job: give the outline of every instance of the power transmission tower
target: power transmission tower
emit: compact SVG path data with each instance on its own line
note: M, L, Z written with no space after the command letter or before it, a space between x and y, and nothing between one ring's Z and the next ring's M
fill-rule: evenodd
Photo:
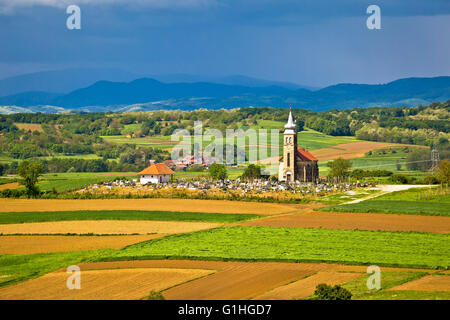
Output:
M431 163L432 161L431 171L436 171L440 160L439 153L439 152L436 146L436 143L433 143L433 148L431 152Z

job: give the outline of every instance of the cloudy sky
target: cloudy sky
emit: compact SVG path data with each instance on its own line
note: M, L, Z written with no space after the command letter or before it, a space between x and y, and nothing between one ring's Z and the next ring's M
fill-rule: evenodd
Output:
M323 86L340 82L363 83L384 83L401 77L450 75L450 0L384 0L380 1L362 0L0 0L0 78L37 71L83 67L101 67L116 68L142 74L160 74L181 73L216 76L239 74L274 80L289 81L312 86ZM81 7L82 30L67 30L66 25L66 7L72 3ZM381 9L381 30L370 30L366 27L367 7L376 3Z

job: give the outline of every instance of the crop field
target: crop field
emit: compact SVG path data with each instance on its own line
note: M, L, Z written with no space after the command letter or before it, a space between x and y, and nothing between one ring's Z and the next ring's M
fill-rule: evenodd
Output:
M388 232L384 231L334 230L325 229L252 227L235 227L227 228L223 227L182 235L176 235L134 245L119 251L106 259L141 259L161 257L203 259L223 259L257 261L293 261L316 262L329 262L351 264L374 264L388 266L443 268L450 268L450 234Z
M76 300L94 299L107 300L113 299L118 300L138 299L146 297L151 290L155 290L159 291L190 280L205 276L215 271L208 270L188 269L161 269L154 268L150 269L130 269L108 270L95 270L83 272L83 290L67 290L66 284L67 274L65 271L51 273L39 278L17 285L12 288L6 288L0 289L0 299L40 299L44 300L53 299Z
M32 235L42 234L45 235L49 234L60 235L68 234L81 235L114 235L137 234L151 234L155 233L162 234L184 233L217 227L221 225L216 223L198 222L162 221L150 221L106 220L84 220L82 221L70 221L42 222L15 224L6 224L0 225L0 234L11 235L19 234Z
M439 216L450 216L450 194L444 190L442 192L437 189L427 189L419 188L404 191L400 191L384 195L371 199L357 203L351 204L347 204L324 208L319 209L324 211L345 212L359 212L382 213L407 214Z
M359 142L354 142L334 145L333 147L329 148L324 148L316 150L312 153L320 160L331 160L335 159L339 157L346 159L360 158L365 156L367 152L378 149L387 148L404 147L405 145L386 143L363 141L357 141Z
M46 235L34 236L0 236L0 254L25 254L46 253L61 252L84 251L103 249L120 249L126 246L136 243L165 236L165 234L152 234L150 235L104 236L50 236Z
M163 291L164 296L168 299L259 299L267 294L271 294L276 290L297 282L305 285L304 280L308 279L309 289L302 292L290 292L298 298L305 298L312 293L311 288L322 282L345 283L344 286L349 287L357 300L367 296L381 294L384 290L435 272L431 270L417 270L393 268L382 268L382 290L376 292L367 289L366 282L368 276L366 272L367 267L324 263L294 263L260 262L236 262L185 260L135 260L133 261L123 261L88 263L81 264L80 268L87 270L141 268L180 268L216 270L216 272L204 277L190 281ZM271 298L278 299L282 296L277 297L271 296ZM439 293L436 298L443 297Z
M352 230L356 229L361 230L370 230L375 231L379 230L388 231L400 231L409 232L409 231L438 233L446 234L450 233L450 218L446 217L434 216L381 214L382 213L359 213L337 212L324 212L311 210L303 213L276 216L265 219L260 219L242 223L245 226L285 227L296 228L318 228L335 229Z
M0 224L12 224L38 222L59 221L95 220L139 220L144 221L148 220L171 221L190 221L211 222L224 223L239 222L260 217L259 215L253 214L231 214L209 213L187 212L148 211L139 211L110 210L106 211L71 211L49 212L12 212L0 213Z
M218 213L231 214L248 214L271 215L291 212L303 206L273 203L263 203L217 200L174 199L115 199L75 200L45 199L10 199L0 198L0 205L2 212L42 212L67 211L68 207L72 211L112 210L143 211L165 211L188 212Z
M450 203L437 203L422 201L400 201L378 200L367 200L360 203L336 206L329 208L320 209L325 211L346 212L356 212L379 213L408 214L428 215L435 216L450 216Z
M390 289L395 291L402 290L408 290L417 291L415 290L424 291L449 291L450 294L450 275L428 275L413 281L402 284L394 287Z
M351 273L341 272L321 271L313 275L286 285L278 287L254 298L258 300L289 300L305 298L313 294L317 285L322 283L326 283L330 285L335 285L344 283L362 277L364 274L352 272Z
M43 132L42 126L39 124L21 123L15 123L13 124L19 128L19 130L34 131Z

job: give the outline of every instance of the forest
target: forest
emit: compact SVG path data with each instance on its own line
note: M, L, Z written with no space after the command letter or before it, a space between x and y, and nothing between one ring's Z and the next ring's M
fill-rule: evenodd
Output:
M13 172L21 160L38 157L43 161L46 172L66 172L70 170L75 172L124 171L135 171L144 167L148 159L162 161L170 157L167 148L158 148L135 143L133 139L126 143L116 143L107 137L151 138L156 137L162 139L171 135L174 130L181 128L194 133L194 121L202 121L204 129L211 128L220 129L224 134L226 129L264 128L266 123L272 121L274 127L282 130L282 125L287 119L289 109L263 107L259 108L250 107L230 110L158 111L120 113L86 113L82 112L57 114L36 113L0 115L0 155L13 160L6 163L7 169ZM442 158L447 158L449 154L450 126L449 101L442 103L434 103L428 106L408 107L385 107L357 108L345 110L331 110L317 113L304 109L292 109L293 114L297 122L297 130L301 131L305 127L332 136L354 136L358 139L362 140L431 146L435 145L439 150ZM417 159L421 156L418 152Z

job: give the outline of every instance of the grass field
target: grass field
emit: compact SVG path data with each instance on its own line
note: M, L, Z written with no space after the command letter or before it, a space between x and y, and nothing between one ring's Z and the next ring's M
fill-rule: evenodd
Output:
M391 193L372 199L353 204L341 205L319 209L323 211L346 212L381 213L408 214L428 215L439 216L450 216L450 193L440 193L439 190L418 188L404 191L400 191Z
M16 283L40 276L61 268L66 268L71 265L75 265L80 263L101 256L109 251L99 250L97 251L84 251L60 253L21 255L0 255L0 287Z
M388 266L443 268L450 268L450 235L446 234L416 233L346 230L257 227L238 227L226 228L222 227L211 230L202 231L184 235L177 235L138 244L117 252L106 259L143 259L156 257L236 260L330 262L350 264L374 264Z
M152 211L112 210L107 211L76 211L54 212L28 212L0 213L0 224L10 224L38 222L59 221L95 220L145 220L168 221L195 221L208 222L227 223L240 222L255 218L261 217L260 215L252 214L231 214L209 213L186 212Z
M324 211L345 212L379 213L408 214L412 214L436 216L450 216L450 203L441 203L421 201L400 201L378 200L367 200L362 202L353 204L343 205L319 209Z

